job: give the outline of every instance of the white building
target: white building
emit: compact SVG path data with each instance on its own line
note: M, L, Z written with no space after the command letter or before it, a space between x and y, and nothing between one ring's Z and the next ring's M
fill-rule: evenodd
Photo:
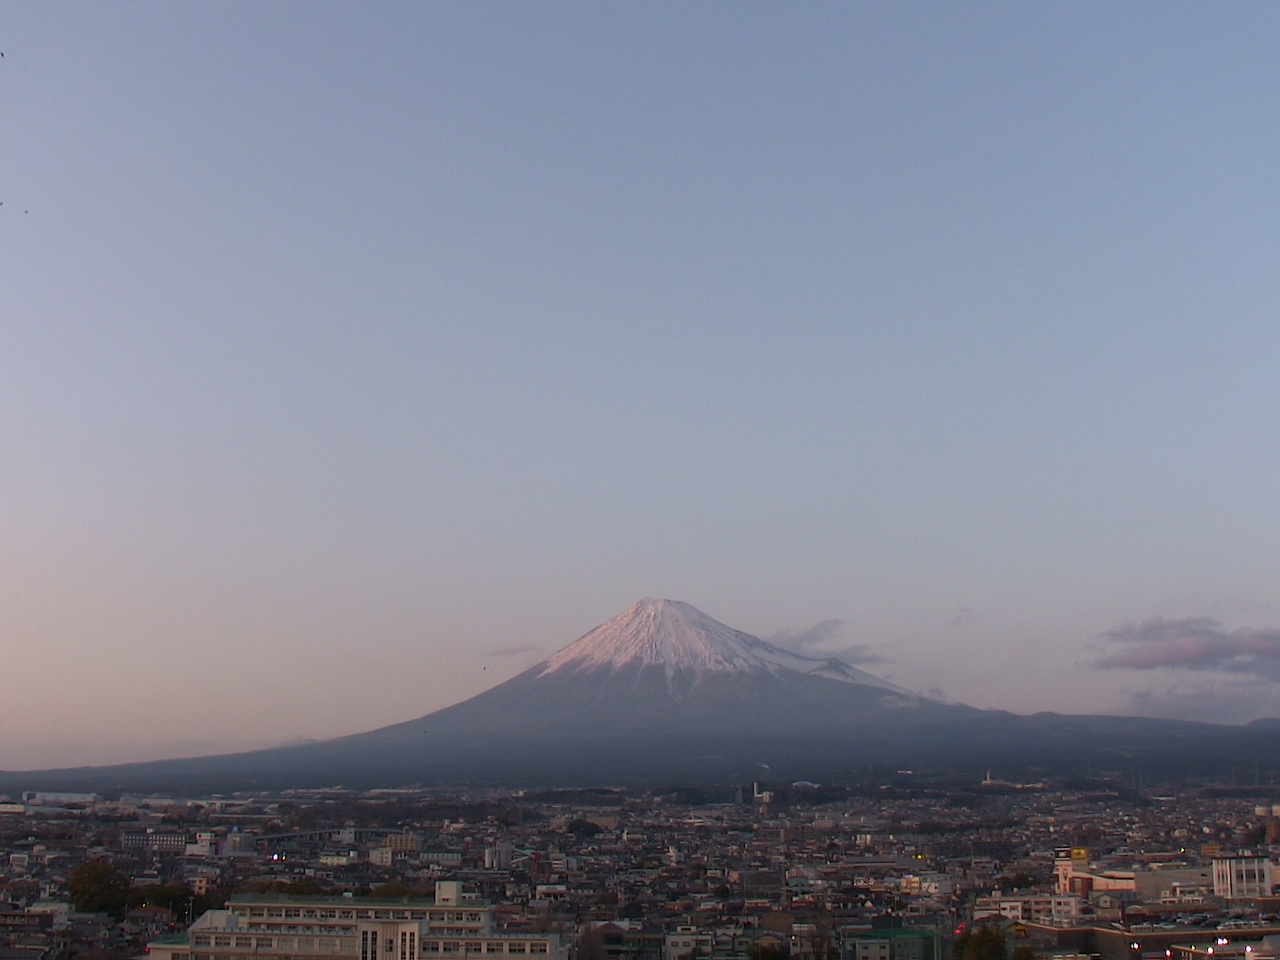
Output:
M710 957L714 943L714 938L711 932L701 930L694 926L679 926L676 931L665 936L663 954L664 960L688 960L695 957Z
M1227 899L1266 896L1270 895L1274 881L1275 867L1267 857L1251 856L1214 857L1212 864L1213 872L1213 890L1215 896Z
M492 960L567 960L567 949L556 933L508 933L494 931L494 907L463 894L460 882L438 882L434 900L291 896L283 894L236 894L224 910L207 911L182 936L156 941L148 945L149 960L238 960L248 954L266 960L460 960L483 957Z
M975 901L973 917L976 921L985 917L999 916L1014 921L1028 921L1037 923L1063 925L1077 922L1081 911L1081 899L1075 895L1034 893L1035 894L979 897Z

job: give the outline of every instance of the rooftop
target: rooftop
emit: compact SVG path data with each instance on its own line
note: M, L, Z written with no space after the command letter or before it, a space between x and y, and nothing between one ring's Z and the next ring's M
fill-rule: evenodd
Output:
M456 904L438 904L434 898L390 897L350 897L327 895L304 895L270 892L266 893L235 893L228 899L231 904L260 904L341 906L355 908L413 907L418 908L440 906L480 908L487 907L487 903L466 901Z
M918 928L899 928L874 928L855 932L847 935L853 939L919 938L931 938L937 935L933 930Z
M189 941L187 932L170 934L155 938L150 939L148 942L155 945L188 945Z

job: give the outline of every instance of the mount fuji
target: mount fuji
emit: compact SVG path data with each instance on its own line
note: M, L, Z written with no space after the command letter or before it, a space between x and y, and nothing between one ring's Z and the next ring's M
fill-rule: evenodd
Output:
M912 693L837 658L804 656L729 627L685 602L645 598L512 679L469 699L410 721L352 736L246 753L95 768L0 774L0 787L199 790L327 784L694 782L749 780L765 769L778 776L833 779L873 764L979 769L991 765L1069 769L1089 766L1183 768L1225 762L1265 746L1268 731L1155 719L1044 714L1029 717L938 702Z
M666 678L666 695L677 700L695 695L698 687L716 674L780 678L789 673L884 690L900 696L911 696L908 692L836 658L811 658L794 653L723 624L687 603L663 599L645 598L614 618L597 627L529 671L538 679L583 676L608 686L619 676L628 677L654 670Z

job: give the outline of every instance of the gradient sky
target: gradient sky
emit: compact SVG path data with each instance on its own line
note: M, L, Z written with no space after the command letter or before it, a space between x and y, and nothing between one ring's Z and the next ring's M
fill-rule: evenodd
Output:
M870 670L977 706L1169 714L1231 721L1280 712L1280 444L1280 232L1277 228L1280 8L1270 3L919 4L552 2L244 3L8 3L0 25L0 437L0 769L118 761L331 736L420 715L500 681L646 594L684 599L739 628L817 649L853 649Z

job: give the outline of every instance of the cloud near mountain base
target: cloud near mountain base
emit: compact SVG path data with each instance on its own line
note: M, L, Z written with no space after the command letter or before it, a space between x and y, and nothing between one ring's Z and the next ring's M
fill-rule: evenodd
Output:
M1252 676L1274 682L1280 682L1280 628L1240 628L1229 631L1216 619L1195 617L1178 619L1155 618L1106 630L1097 640L1105 652L1093 662L1095 667L1107 669L1215 671Z
M877 664L887 662L887 658L870 645L861 643L849 644L842 641L847 628L845 621L836 617L821 621L806 629L794 631L779 631L768 638L768 642L787 650L807 656L828 656L835 657L853 665Z

